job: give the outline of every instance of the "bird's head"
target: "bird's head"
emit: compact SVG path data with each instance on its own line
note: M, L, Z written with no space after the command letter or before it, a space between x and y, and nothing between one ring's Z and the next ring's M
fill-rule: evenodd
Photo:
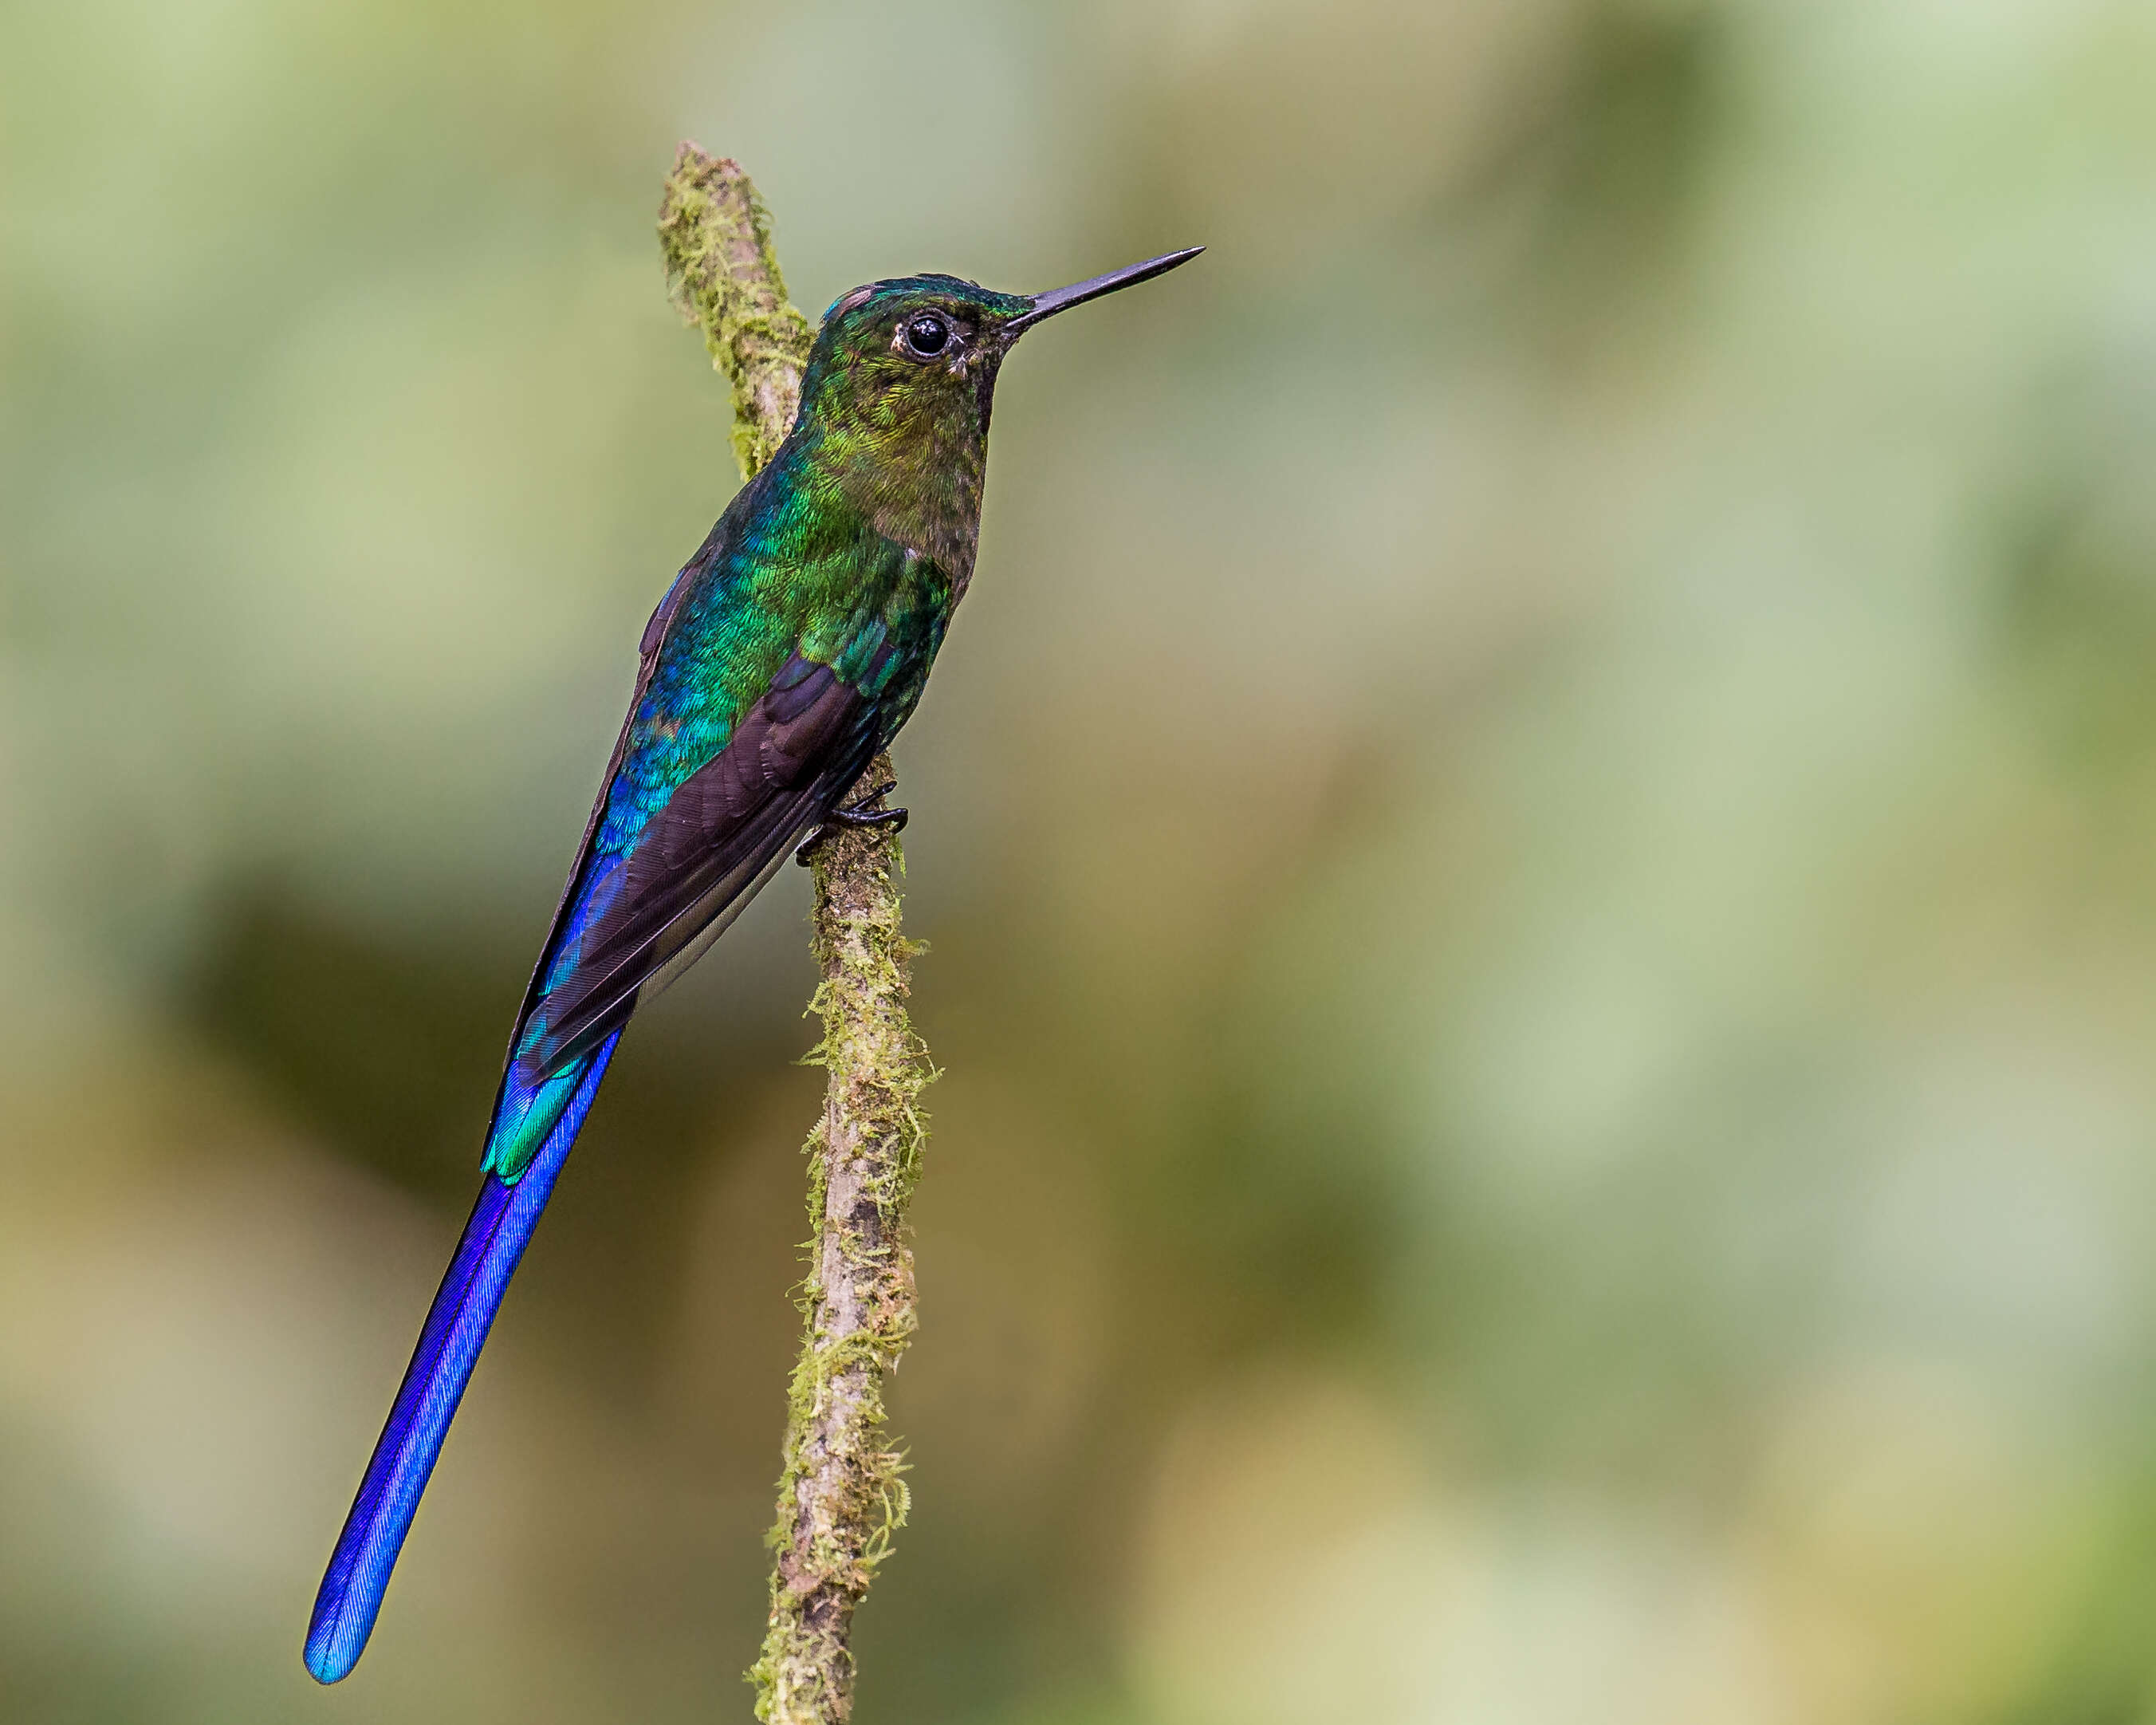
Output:
M803 419L860 433L887 449L893 440L944 446L952 437L985 437L998 370L1005 355L1025 331L1063 311L1175 269L1204 249L1194 247L1051 292L1033 295L1003 294L949 275L932 274L882 280L856 288L838 300L825 315L803 380Z

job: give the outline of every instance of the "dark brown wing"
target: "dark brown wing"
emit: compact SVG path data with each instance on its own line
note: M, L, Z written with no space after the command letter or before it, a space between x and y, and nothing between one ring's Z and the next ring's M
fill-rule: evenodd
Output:
M604 902L579 930L577 958L566 973L554 975L533 1004L543 1032L523 1041L517 1057L532 1078L557 1070L592 1047L623 1021L639 991L690 961L741 910L805 831L822 819L865 769L878 742L874 703L830 668L796 655L736 727L725 748L680 786L642 832L605 889Z

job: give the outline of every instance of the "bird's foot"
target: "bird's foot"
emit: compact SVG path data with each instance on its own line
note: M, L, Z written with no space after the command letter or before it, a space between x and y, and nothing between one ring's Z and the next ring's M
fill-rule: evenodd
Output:
M808 867L814 849L837 829L856 829L887 826L895 833L904 830L911 812L904 807L873 811L865 806L896 788L895 780L866 793L852 804L833 810L796 849L793 860L799 866Z

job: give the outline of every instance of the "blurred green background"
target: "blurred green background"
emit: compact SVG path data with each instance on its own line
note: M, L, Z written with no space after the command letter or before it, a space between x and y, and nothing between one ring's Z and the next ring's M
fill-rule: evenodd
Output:
M0 23L0 1716L11 1722L682 1721L747 1717L798 1267L801 1137L818 1107L798 870L634 1029L497 1332L360 1672L320 1693L298 1658L317 1574L469 1197L502 1041L619 716L644 618L732 488L723 388L664 298L652 218L677 137L741 157L768 195L796 299L927 267L1034 290L1196 241L1203 264L1037 336L1004 373L979 578L901 754L921 1025L943 1066L917 1231L925 1327L895 1387L916 1510L859 1625L862 1720L991 1725L2133 1723L2156 1712L2156 9L2099 0L1117 0L1087 5L8 0Z

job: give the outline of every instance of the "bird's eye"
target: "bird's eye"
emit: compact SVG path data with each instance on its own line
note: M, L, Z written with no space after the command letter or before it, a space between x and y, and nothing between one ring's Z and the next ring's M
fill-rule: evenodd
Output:
M952 331L948 322L938 314L929 312L915 316L902 326L902 339L908 352L917 357L932 358L943 352L950 341Z

